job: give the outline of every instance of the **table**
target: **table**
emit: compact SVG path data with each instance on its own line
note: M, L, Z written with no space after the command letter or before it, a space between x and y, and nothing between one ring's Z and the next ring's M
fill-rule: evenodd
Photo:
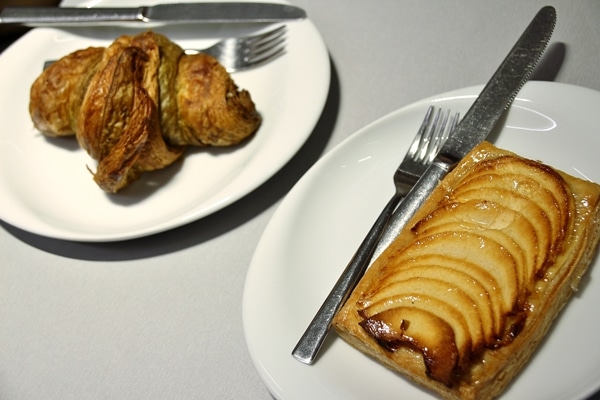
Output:
M331 55L332 81L325 109L312 135L296 156L274 177L240 201L204 219L164 233L145 238L115 243L74 243L32 235L0 221L0 398L4 400L69 399L268 399L272 398L260 379L247 352L242 326L242 293L246 271L260 236L281 200L308 168L328 151L363 126L388 113L420 99L454 89L485 83L531 18L547 1L410 0L342 1L295 0L295 4L304 8L323 36ZM535 78L573 84L600 90L600 47L600 2L593 0L553 0L559 20L547 56ZM589 399L600 399L599 393Z

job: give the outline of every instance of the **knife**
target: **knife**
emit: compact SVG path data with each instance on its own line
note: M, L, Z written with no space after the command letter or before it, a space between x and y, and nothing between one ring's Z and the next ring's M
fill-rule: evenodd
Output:
M5 7L0 13L0 24L22 24L30 26L51 25L66 25L82 23L115 22L168 23L266 23L307 18L304 9L285 4L242 2L200 2L194 3L161 4L153 6L143 6L132 8L119 7L109 8L23 7Z
M384 232L376 250L377 254L392 242L446 174L452 170L466 154L486 138L497 124L533 71L550 40L556 21L556 11L552 6L546 6L539 11L502 63L441 149L434 161L409 192L395 211L389 224ZM293 350L292 354L297 360L312 365L331 326L332 320L358 282L364 272L358 269L350 270L346 269L343 273Z
M487 138L497 124L533 71L550 40L556 20L556 12L553 7L547 6L541 9L487 84L440 150L435 160L403 200L395 212L372 257L377 257L396 237L444 176L449 172L475 147Z

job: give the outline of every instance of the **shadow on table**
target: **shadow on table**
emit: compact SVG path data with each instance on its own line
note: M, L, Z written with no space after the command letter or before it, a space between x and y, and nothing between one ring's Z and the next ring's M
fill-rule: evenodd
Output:
M566 52L566 45L561 42L556 42L551 44L550 44L532 74L529 80L546 81L554 81L559 72L564 60Z
M300 150L285 166L266 182L251 193L229 206L200 220L169 231L142 238L116 242L99 243L75 242L49 238L27 232L1 221L0 225L13 236L34 247L47 252L70 258L100 261L109 261L139 259L170 253L208 241L238 227L263 212L285 196L306 171L320 158L330 138L336 123L339 110L340 96L339 80L333 61L331 61L331 81L327 100L321 116L309 138Z

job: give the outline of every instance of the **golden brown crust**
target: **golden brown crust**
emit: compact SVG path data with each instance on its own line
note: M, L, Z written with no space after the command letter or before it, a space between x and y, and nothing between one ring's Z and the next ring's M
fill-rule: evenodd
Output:
M245 90L239 91L237 87L224 68L212 57L205 54L198 54L182 57L179 62L179 72L177 78L177 101L179 105L180 125L180 136L170 138L171 142L176 144L189 143L196 145L229 146L240 142L247 137L247 132L255 130L260 122L260 116L256 113L249 93Z
M425 387L439 394L442 398L456 400L496 398L528 360L557 315L576 289L579 281L594 257L600 236L600 186L550 169L544 165L520 158L512 153L497 148L488 143L483 143L466 157L453 172L445 178L408 225L416 229L405 229L398 238L371 266L334 321L334 325L341 337L360 350ZM431 318L422 312L415 316L381 307L387 314L369 315L373 311L364 307L371 295L385 289L378 282L390 284L385 275L395 274L394 267L410 257L402 254L413 242L420 229L426 230L431 212L444 214L444 225L453 219L447 211L437 210L441 203L448 207L455 199L452 190L473 177L472 171L494 165L489 171L490 179L498 179L500 175L526 171L525 175L544 171L541 185L555 197L553 201L527 178L523 178L524 186L518 190L532 190L540 196L540 204L548 200L548 206L558 210L554 222L557 241L550 244L550 258L541 263L529 260L536 268L531 281L525 275L513 278L521 288L519 293L515 293L515 309L507 318L504 333L509 335L491 346L484 339L482 349L465 352L465 364L460 365L460 342L449 334L442 324L426 329ZM515 233L504 230L508 235L536 235L527 221L518 221ZM505 225L508 214L492 210L492 219L483 222ZM439 343L447 343L446 354L439 357L426 352ZM489 278L482 276L475 279L492 287L495 279L511 279L501 276ZM515 171L502 170L501 164L506 161L514 162ZM387 336L372 331L380 322ZM413 343L415 338L432 339L423 345ZM550 222L531 216L533 221L551 226ZM499 302L503 297L488 290L488 294ZM422 272L429 261L418 261ZM421 327L411 325L411 320L423 323ZM457 353L451 347L453 343L459 345ZM484 215L473 213L473 219L478 219ZM525 164L535 169L520 169ZM400 273L406 280L407 269ZM420 334L419 329L424 329L428 335ZM409 329L418 329L414 336ZM446 265L450 270L460 267ZM534 215L533 209L523 210ZM411 250L417 256L420 250ZM492 309L487 317L495 315ZM489 190L481 187L482 194ZM389 351L390 344L397 345ZM513 182L521 182L513 176Z
M81 101L87 88L89 80L95 73L104 52L104 48L96 48L92 47L71 53L48 67L45 72L38 77L31 87L29 111L36 128L48 136L70 136L75 134Z
M183 152L183 148L172 148L165 143L160 131L158 110L159 92L157 75L160 61L159 48L151 32L133 37L122 36L107 48L99 65L98 71L91 80L82 103L77 131L77 138L80 144L91 156L99 161L93 178L105 192L114 193L136 179L140 172L158 169L169 165L179 158Z
M158 44L160 53L160 64L158 70L158 76L160 99L160 128L163 135L167 140L178 136L180 129L178 125L179 114L177 100L177 78L179 61L184 55L184 51L179 46L172 42L165 36L154 33L155 39ZM176 144L173 141L169 143Z
M103 190L113 193L126 186L142 172L167 167L181 156L185 146L231 146L239 143L253 134L259 127L261 118L247 91L240 91L224 68L212 57L205 55L186 56L181 48L164 36L150 31L134 36L121 36L106 48L92 48L75 52L57 61L37 78L31 88L29 111L35 127L48 136L67 136L75 134L79 143L99 164L93 178Z

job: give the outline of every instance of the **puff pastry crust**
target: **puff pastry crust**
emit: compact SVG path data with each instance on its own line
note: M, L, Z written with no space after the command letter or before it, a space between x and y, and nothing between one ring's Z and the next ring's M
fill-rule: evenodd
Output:
M518 374L548 330L552 322L577 288L579 282L594 257L600 237L600 185L574 177L536 161L529 160L485 142L475 149L442 181L399 236L370 267L334 321L334 327L342 338L360 350L446 399L458 400L487 399L499 396L514 376Z

